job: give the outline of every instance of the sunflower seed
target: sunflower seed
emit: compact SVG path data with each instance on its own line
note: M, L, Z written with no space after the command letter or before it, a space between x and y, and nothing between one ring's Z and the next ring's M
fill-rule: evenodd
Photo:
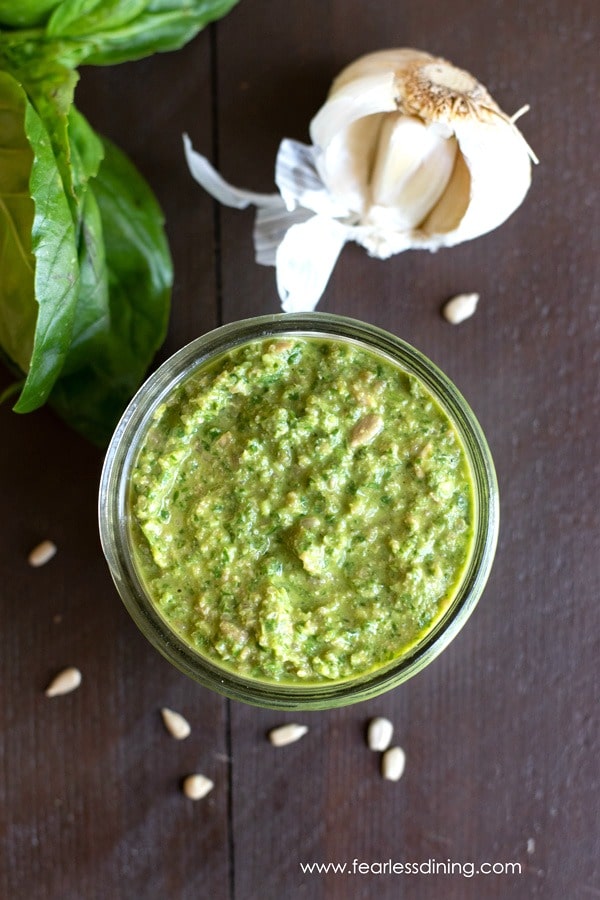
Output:
M369 748L374 751L386 751L390 745L393 733L393 725L391 721L386 718L380 717L376 717L370 721L367 734L367 740Z
M57 553L57 546L51 540L44 540L31 550L28 556L28 563L33 567L39 567L45 565Z
M187 738L191 732L191 728L187 720L180 714L168 708L162 708L161 711L162 720L166 729L173 738L180 740Z
M63 695L69 693L78 688L82 680L82 675L79 669L72 667L68 667L55 676L45 691L46 697L51 697Z
M393 781L398 781L401 777L404 771L405 765L405 754L401 747L392 747L384 752L382 759L382 774L385 779Z
M293 723L289 723L270 730L268 736L270 741L273 746L280 747L294 742L298 740L306 734L308 730L307 726Z
M459 324L474 314L480 297L478 293L463 293L455 296L446 302L442 310L443 317L452 324Z
M214 788L214 782L202 774L190 774L184 780L182 786L183 793L191 800L198 800L203 798Z

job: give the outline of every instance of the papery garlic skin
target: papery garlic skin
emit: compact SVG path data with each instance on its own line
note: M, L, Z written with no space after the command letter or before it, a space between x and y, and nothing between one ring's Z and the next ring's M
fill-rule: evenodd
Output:
M512 120L502 112L485 88L472 75L422 51L404 48L380 51L360 58L343 70L333 83L327 101L311 122L310 135L316 150L316 168L331 196L348 209L347 223L354 225L352 238L365 247L371 255L383 258L413 247L434 250L473 238L497 228L522 202L530 185L532 152Z

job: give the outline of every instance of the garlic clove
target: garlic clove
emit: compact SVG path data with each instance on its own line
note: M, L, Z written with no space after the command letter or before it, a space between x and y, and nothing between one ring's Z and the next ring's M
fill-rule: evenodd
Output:
M434 207L421 229L427 243L433 243L437 246L451 246L489 232L503 223L522 202L530 186L531 180L531 164L527 144L514 135L515 125L499 117L491 121L461 121L456 124L455 131L463 163L468 172L468 189L464 175L459 186L458 177L453 191L438 210ZM458 221L450 229L446 228L448 212L453 209L456 216L462 207L464 211Z
M322 148L328 147L332 140L354 122L367 116L385 112L397 111L396 94L396 79L393 71L387 70L368 75L346 83L340 83L340 88L332 89L329 98L310 123L309 129L312 142Z
M428 215L445 191L453 171L457 147L456 139L445 137L418 118L399 114L388 114L380 130L376 159L371 180L371 205L368 215L368 221L400 230L415 228Z
M372 114L351 123L338 134L333 137L320 164L320 169L326 170L330 190L346 209L362 216L367 212L369 200L369 182L374 165L383 118L380 114Z
M318 173L334 197L347 207L348 211L363 215L368 197L368 181L373 163L378 134L382 123L381 114L396 110L394 74L389 71L366 76L340 88L314 117L310 125L311 140L322 149L316 161Z
M442 241L441 235L449 236L457 230L467 211L471 195L471 177L470 172L462 152L457 152L453 169L451 176L444 192L421 225L421 231L426 238L437 234Z

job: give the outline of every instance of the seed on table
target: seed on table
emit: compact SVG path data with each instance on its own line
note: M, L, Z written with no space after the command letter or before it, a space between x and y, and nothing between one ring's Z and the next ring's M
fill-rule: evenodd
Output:
M452 324L459 324L474 314L480 297L479 293L464 293L455 296L446 302L442 310L443 317Z
M184 779L182 787L183 792L190 800L198 800L203 798L214 788L214 782L202 774L191 774Z
M44 565L51 560L58 550L56 546L51 540L44 540L31 550L28 556L28 563L33 567L39 567Z
M369 748L374 751L386 751L390 745L393 734L393 725L391 721L383 717L375 717L369 723L367 735L367 740Z
M289 723L272 729L268 734L269 740L273 746L279 747L287 745L296 741L303 737L309 731L307 726L294 723Z
M172 737L178 740L182 740L188 737L191 732L191 728L187 720L180 714L168 708L162 708L161 713L162 719L166 729Z
M51 697L63 695L69 693L78 688L82 680L82 675L79 669L72 667L68 667L55 676L45 691L46 697Z
M405 765L405 754L401 747L392 747L385 751L382 757L382 774L385 779L393 781L398 781L401 777L404 771Z

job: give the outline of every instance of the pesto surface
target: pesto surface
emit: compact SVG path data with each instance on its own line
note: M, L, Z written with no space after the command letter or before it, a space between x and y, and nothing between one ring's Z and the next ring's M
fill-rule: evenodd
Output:
M180 385L155 412L132 471L129 501L136 563L146 590L168 624L195 650L243 676L268 681L314 683L347 679L376 669L401 656L433 627L454 596L472 547L472 486L464 450L450 421L421 382L378 354L341 340L286 336L249 342L200 367Z

